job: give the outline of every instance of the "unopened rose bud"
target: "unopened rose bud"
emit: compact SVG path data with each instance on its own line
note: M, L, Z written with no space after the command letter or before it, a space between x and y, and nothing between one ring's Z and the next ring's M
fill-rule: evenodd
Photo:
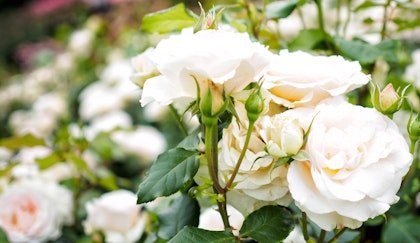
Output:
M415 117L410 116L410 118L408 122L407 128L411 142L411 143L415 144L420 138L420 117L418 113Z
M262 96L259 88L258 88L252 92L246 101L245 106L247 113L248 118L250 122L253 122L257 120L259 116L262 112L264 108L264 100Z
M292 120L285 118L278 120L279 124L275 126L281 129L278 132L278 137L272 137L272 140L268 142L267 147L267 152L271 155L277 157L282 157L291 156L297 154L303 145L304 141L304 134L303 130L299 125L297 118Z
M208 126L212 126L216 125L219 118L219 115L225 111L227 102L226 104L224 97L217 88L211 84L209 84L209 87L207 91L202 98L200 104L200 108L202 116L202 120L205 125Z
M401 92L401 96L397 91L396 92L392 84L390 82L381 92L378 86L374 85L373 90L372 98L372 102L375 108L376 109L382 113L386 115L390 116L399 110L401 107L404 99L403 96L407 88L407 87Z

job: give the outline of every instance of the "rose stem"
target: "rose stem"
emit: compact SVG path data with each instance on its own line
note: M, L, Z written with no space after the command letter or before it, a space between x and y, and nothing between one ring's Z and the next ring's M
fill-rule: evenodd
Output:
M174 107L173 105L169 105L170 110L171 112L175 117L179 128L184 136L184 137L188 136L188 132L186 128L184 122L183 124L182 119L175 108Z
M348 228L342 228L341 230L336 233L332 239L328 241L328 243L332 243L336 241L346 230Z
M218 138L218 134L217 125L206 125L205 128L205 142L207 161L208 159L209 172L214 183L213 188L214 192L223 196L222 201L217 197L217 203L219 210L225 229L232 230L230 226L228 217L226 201L226 190L223 188L221 186L218 179L218 152L217 148Z
M325 230L321 230L319 237L317 242L319 243L323 243L325 238L326 232Z
M231 176L225 186L224 189L227 190L230 188L239 170L241 164L246 153L246 151L248 147L254 123L254 121L250 121L247 133L245 142L240 155Z
M307 216L305 212L302 212L302 233L306 242L309 240L309 236L307 230Z

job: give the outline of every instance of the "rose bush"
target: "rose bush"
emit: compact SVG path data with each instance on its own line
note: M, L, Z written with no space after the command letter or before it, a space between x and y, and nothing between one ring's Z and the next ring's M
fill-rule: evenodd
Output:
M302 108L291 111L297 114L302 124L307 130L312 118L314 118L307 142L304 148L310 156L310 161L295 161L291 163L287 177L291 194L297 206L312 220L324 230L329 230L346 227L354 229L360 227L364 221L382 214L398 201L397 193L400 187L403 176L408 172L413 158L404 139L394 122L374 109L353 105L339 98L334 98L322 102L313 109Z

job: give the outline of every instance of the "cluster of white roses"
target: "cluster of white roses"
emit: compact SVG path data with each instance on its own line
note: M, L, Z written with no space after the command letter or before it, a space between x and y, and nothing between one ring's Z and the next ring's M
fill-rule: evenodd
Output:
M136 57L132 63L136 72L132 79L143 87L141 102L142 106L155 102L165 105L172 104L181 109L186 109L192 103L202 99L210 89L212 96L211 108L216 114L227 98L233 100L236 114L229 126L225 128L218 145L219 157L219 180L223 182L232 174L245 143L249 123L245 105L250 93L249 87L253 84L258 85L264 105L253 127L250 142L233 184L228 193L228 202L246 215L267 204L289 205L293 201L313 221L324 230L347 227L358 228L366 220L385 213L398 199L397 193L403 177L409 169L412 159L406 142L393 121L374 109L351 104L345 97L347 93L368 83L371 78L362 72L359 63L348 61L339 56L318 56L303 52L289 52L285 49L276 55L257 42L252 42L247 34L220 30L203 30L193 33L193 29L187 29L178 35L173 35L162 41L155 47ZM199 173L196 177L205 176Z

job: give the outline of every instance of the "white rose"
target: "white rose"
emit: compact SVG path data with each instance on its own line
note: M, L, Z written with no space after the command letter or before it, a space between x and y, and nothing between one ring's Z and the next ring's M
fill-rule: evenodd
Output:
M44 242L57 239L61 234L61 228L64 224L68 224L72 223L73 217L73 198L71 192L65 188L53 182L44 181L33 179L15 182L7 187L0 196L0 226L6 233L10 242Z
M104 132L109 132L115 129L120 128L130 128L132 125L132 120L130 116L125 112L121 110L117 110L110 112L103 115L99 116L92 120L90 126L86 127L84 131L87 139L90 140L94 139L99 133Z
M166 140L162 133L156 129L152 127L146 126L139 126L133 131L116 131L111 134L111 139L119 145L124 152L135 155L144 160L145 164L148 165L157 158L158 155L163 152L166 148Z
M399 199L396 194L399 188L403 177L407 172L413 159L407 144L394 122L374 109L353 105L337 98L333 98L321 103L314 109L301 108L294 110L306 128L315 115L305 148L310 157L310 161L295 161L291 163L287 177L290 192L297 206L313 221L324 230L347 227L354 229L360 227L364 221L384 213Z
M149 79L145 82L141 100L143 106L153 101L166 105L174 102L186 105L197 99L197 84L199 86L202 97L210 87L221 95L223 88L227 96L240 91L252 82L256 82L262 77L266 67L269 62L269 58L272 54L261 44L252 42L247 34L231 32L220 30L202 30L193 34L192 29L187 29L179 35L174 35L160 42L153 51L150 52L148 56L155 65L161 75Z
M233 194L231 198L237 195L241 195L241 200L235 202L247 205L245 209L239 205L238 206L243 213L247 214L255 210L259 207L269 204L277 204L287 206L291 201L286 178L288 165L286 164L276 167L276 158L268 155L264 150L267 145L261 137L258 131L254 131L251 136L250 142L247 150L234 181L235 187L231 190L240 192L240 194ZM224 129L221 141L219 143L219 171L223 176L220 178L229 178L233 171L237 163L240 154L244 146L247 130L245 127L239 125L235 118L228 127ZM257 200L264 202L265 203L257 203ZM248 200L248 204L244 202ZM237 206L235 203L233 206Z
M110 192L104 194L100 197L91 201L87 202L86 206L87 214L87 218L83 223L86 234L91 234L96 231L100 231L104 233L106 242L119 243L126 243L135 242L140 238L144 231L148 218L147 213L140 213L141 206L136 204L137 198L135 194L126 190L119 190Z
M223 221L219 212L215 207L211 207L205 209L200 215L198 228L200 228L212 231L222 231L225 229L224 226ZM244 216L234 207L228 204L226 209L229 217L229 224L233 227L234 231L232 232L236 235L239 235L239 231L241 228L244 220Z
M265 76L263 87L270 91L274 102L289 107L295 107L315 105L323 99L336 96L342 95L369 82L370 77L362 73L360 63L347 61L342 56L315 56L301 51L289 53L287 50L282 50L278 56L273 57L270 67Z
M149 48L144 52L136 56L131 59L131 64L135 72L130 78L132 81L141 87L143 87L146 80L160 74L158 70L156 69L156 65L152 62L148 56L148 54L152 52L154 48Z
M91 51L95 35L91 30L87 29L81 29L72 33L69 40L68 47L69 51L74 55L77 57L87 57Z
M268 116L262 116L258 121L256 125L258 128L260 135L267 145L266 148L269 154L275 157L282 157L291 156L297 154L301 148L303 144L303 135L304 137L303 129L301 128L297 119L287 116L285 111L285 113L276 114L276 115L272 117Z

